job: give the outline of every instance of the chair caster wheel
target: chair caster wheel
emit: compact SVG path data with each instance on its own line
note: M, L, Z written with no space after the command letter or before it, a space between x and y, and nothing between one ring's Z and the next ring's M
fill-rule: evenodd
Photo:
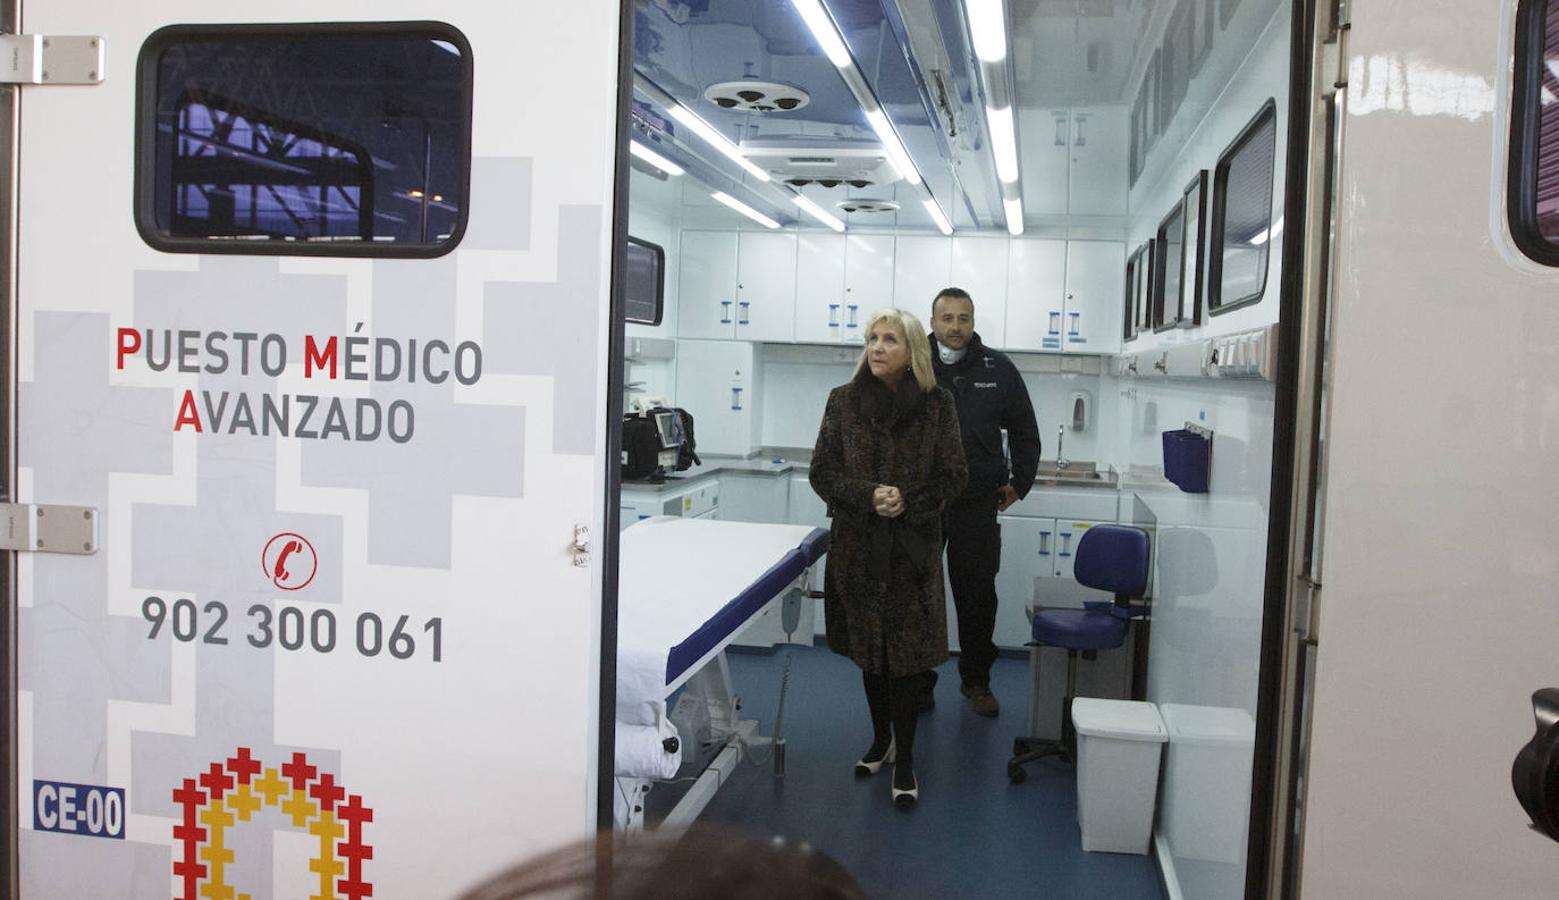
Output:
M1013 784L1021 784L1025 782L1027 775L1026 770L1022 767L1013 763L1008 763L1007 775Z

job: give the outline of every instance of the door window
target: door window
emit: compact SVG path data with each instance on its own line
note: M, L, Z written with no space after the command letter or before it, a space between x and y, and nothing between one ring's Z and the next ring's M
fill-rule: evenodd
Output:
M469 45L456 29L440 23L250 26L173 26L153 34L142 48L138 68L136 222L145 241L165 251L356 256L435 256L450 251L459 240L467 213L472 73Z
M1549 0L1533 0L1521 4L1517 17L1515 77L1513 83L1512 127L1508 199L1508 212L1512 235L1519 248L1531 258L1548 265L1559 265L1559 74L1559 4Z

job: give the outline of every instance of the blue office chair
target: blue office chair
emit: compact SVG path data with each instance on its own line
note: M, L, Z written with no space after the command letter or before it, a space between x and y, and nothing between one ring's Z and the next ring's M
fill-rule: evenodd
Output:
M1145 595L1149 566L1149 538L1141 528L1110 524L1090 526L1079 541L1074 558L1074 577L1081 585L1114 593L1115 601L1087 601L1083 609L1037 607L1033 616L1030 648L1031 686L1029 709L1029 733L1037 733L1040 666L1040 648L1050 646L1068 650L1067 682L1062 714L1061 740L1024 737L1014 740L1014 756L1008 763L1008 777L1016 784L1027 779L1023 764L1052 755L1074 760L1075 737L1071 721L1071 706L1075 695L1078 654L1092 660L1098 650L1118 649L1123 643L1131 619L1144 613L1144 607L1132 603Z

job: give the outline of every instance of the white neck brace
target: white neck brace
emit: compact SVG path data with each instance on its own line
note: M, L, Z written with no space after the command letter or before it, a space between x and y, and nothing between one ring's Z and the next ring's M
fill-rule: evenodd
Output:
M945 346L938 341L937 346L939 356L942 362L947 365L957 364L966 354L968 350L967 344L963 349L954 350Z

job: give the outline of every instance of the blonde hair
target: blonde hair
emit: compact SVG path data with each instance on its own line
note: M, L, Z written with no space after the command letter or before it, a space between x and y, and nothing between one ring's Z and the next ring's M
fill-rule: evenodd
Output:
M910 355L910 370L922 392L928 392L937 385L931 355L930 345L924 326L913 314L905 310L894 308L884 308L873 312L866 323L864 333L868 338L877 323L886 322L895 326L903 333ZM867 349L863 348L854 371L857 375L867 367Z

